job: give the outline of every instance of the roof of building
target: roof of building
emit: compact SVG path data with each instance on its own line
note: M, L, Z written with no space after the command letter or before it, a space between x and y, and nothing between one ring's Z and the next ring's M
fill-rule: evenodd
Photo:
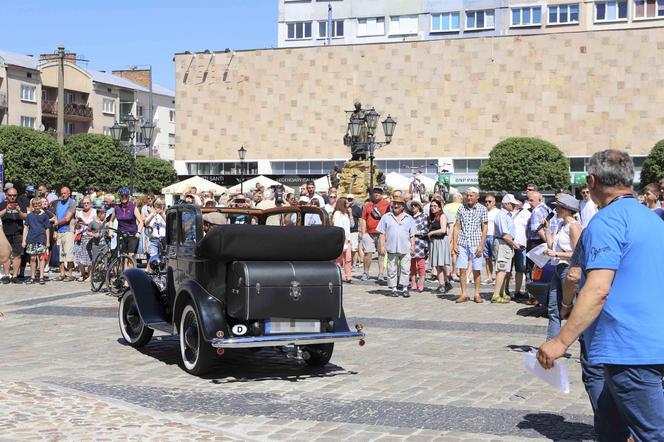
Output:
M78 66L88 72L94 82L145 92L149 92L149 89L122 77L108 73L92 69L85 69L80 66ZM22 67L28 69L39 70L40 61L37 57L6 51L0 49L0 57L4 60L5 64ZM171 97L175 97L175 92L159 84L153 83L153 93L159 95Z
M112 74L91 69L85 69L91 76L93 81L96 82L119 87L145 92L149 92L149 89L143 86L133 82L125 78ZM175 97L175 93L166 87L153 83L153 93L155 94Z
M17 66L29 69L38 70L39 60L38 58L32 56L6 51L0 49L0 57L4 60L5 64L10 65Z

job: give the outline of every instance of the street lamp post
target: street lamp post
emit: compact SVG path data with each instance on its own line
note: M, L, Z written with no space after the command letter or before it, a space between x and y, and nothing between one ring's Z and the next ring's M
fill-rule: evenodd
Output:
M385 141L381 142L377 142L375 137L377 125L380 115L372 108L364 114L364 120L355 116L351 118L349 125L349 130L352 140L359 140L363 128L366 124L367 136L367 142L353 141L353 145L367 147L369 152L370 168L370 177L369 190L371 201L374 201L374 171L375 149L391 143L392 137L394 133L396 122L389 114L386 119L382 121L382 125L385 137Z
M136 127L137 119L130 114L125 119L125 125L123 126L116 121L110 130L115 146L119 147L121 139L122 130L126 128L129 138L129 151L131 160L130 177L130 191L133 195L134 175L136 152L134 142L134 138L136 131Z
M149 156L151 159L153 156L153 152L152 148L151 143L154 134L155 126L152 121L148 121L141 126L141 130L146 147L148 148Z
M247 150L242 145L238 152L241 166L240 171L240 179L241 179L240 183L241 189L240 188L242 195L243 193L243 188L244 168L244 162L246 155Z

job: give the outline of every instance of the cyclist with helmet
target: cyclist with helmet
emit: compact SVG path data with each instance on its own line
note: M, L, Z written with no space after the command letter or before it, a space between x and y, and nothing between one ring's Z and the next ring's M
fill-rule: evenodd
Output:
M138 241L140 237L140 233L143 228L143 219L139 209L130 200L130 192L128 188L123 187L118 190L120 198L120 202L114 209L110 222L111 224L117 219L118 243L119 253L128 253L132 258L137 251Z

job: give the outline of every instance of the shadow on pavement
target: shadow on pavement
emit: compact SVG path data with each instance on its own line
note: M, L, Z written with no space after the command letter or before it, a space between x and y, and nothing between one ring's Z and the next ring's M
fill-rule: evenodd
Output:
M565 421L565 417L551 413L533 413L523 416L524 420L516 425L520 429L533 429L548 439L553 440L580 441L595 440L595 434L593 426L585 423Z
M268 347L259 349L229 349L215 361L214 368L208 373L200 377L216 384L262 381L271 380L282 380L290 382L297 382L312 378L316 378L359 374L331 363L319 368L310 368L304 361L300 361L290 358L275 348ZM176 365L182 368L179 347L179 336L160 336L152 339L150 343L138 351L167 365ZM120 337L117 342L124 346L129 345Z
M547 317L547 307L539 305L541 306L533 306L522 308L517 311L517 315L525 317Z

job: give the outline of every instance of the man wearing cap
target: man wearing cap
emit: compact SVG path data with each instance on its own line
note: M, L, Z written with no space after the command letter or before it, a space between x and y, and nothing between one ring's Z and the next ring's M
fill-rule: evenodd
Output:
M453 234L453 252L457 257L456 266L460 272L461 294L456 300L457 304L468 301L467 290L467 272L469 260L472 260L472 267L474 286L474 301L481 304L483 301L480 295L480 285L483 247L487 234L488 215L486 207L478 203L479 191L476 187L469 187L466 194L466 203L458 209Z
M515 235L515 227L511 212L514 210L516 202L515 196L508 194L502 198L502 207L496 215L494 219L494 238L492 246L495 263L496 276L494 292L492 297L491 302L504 303L509 303L511 299L506 292L506 275L510 272L514 250L517 246L514 241Z
M31 200L35 195L35 187L32 185L27 185L25 189L25 193L24 194L19 196L18 199L19 204L28 207L29 210L31 210L31 206L30 202Z
M203 228L204 234L207 234L210 229L215 226L224 225L228 222L225 215L221 213L217 212L210 212L212 213L207 213L203 215L202 220L203 218Z
M414 251L417 228L412 217L405 212L405 202L402 197L393 197L391 211L384 214L378 224L376 229L380 234L379 253L383 255L387 252L388 260L387 274L388 278L388 286L392 291L392 296L398 296L400 286L404 297L409 297L409 278L411 257Z
M358 237L361 242L364 252L364 272L361 278L362 282L369 280L369 271L371 266L372 254L378 250L378 275L377 280L381 282L385 281L384 270L384 254L379 247L379 234L377 227L383 215L389 211L390 204L387 200L383 199L383 189L380 187L374 187L373 192L373 201L368 201L365 205L361 216L359 233Z

